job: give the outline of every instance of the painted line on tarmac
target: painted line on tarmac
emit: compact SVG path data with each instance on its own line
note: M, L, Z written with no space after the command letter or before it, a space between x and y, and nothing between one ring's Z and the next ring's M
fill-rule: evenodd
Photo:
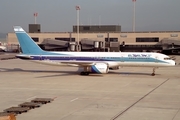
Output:
M37 96L32 96L34 97L27 98L26 100L31 100Z
M80 98L76 98L74 99L73 99L69 102L72 102L79 99Z

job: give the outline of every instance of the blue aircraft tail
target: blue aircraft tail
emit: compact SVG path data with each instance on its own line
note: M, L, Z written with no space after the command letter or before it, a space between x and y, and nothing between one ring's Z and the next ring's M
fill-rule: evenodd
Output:
M20 26L14 26L14 30L16 34L18 40L23 53L24 54L41 54L45 52L34 42L34 41Z

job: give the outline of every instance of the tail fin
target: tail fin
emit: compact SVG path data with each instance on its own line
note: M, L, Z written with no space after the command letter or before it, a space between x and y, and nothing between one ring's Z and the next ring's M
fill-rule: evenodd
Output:
M16 34L18 40L20 44L21 49L22 49L23 54L40 54L44 52L33 40L20 26L14 26L14 30Z

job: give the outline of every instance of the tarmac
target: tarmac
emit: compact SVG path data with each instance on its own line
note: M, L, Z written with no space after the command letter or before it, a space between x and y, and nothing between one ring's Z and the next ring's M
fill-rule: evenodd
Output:
M156 76L151 76L152 70L151 68L121 68L118 70L110 71L110 73L101 75L90 74L89 76L81 76L79 75L76 67L63 67L43 65L27 61L16 59L4 60L0 60L0 112L8 108L19 105L19 104L30 101L36 98L52 98L55 100L50 103L41 106L41 107L30 110L28 112L16 115L17 120L89 120L180 120L180 64L180 56L176 57L178 65L173 67L160 68L156 70Z
M17 53L10 53L0 52L0 60L6 60L11 59L15 59L17 57L15 57Z

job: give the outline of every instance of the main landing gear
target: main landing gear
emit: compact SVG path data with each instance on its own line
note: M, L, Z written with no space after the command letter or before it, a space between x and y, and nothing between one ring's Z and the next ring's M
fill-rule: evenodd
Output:
M155 76L155 70L158 68L153 68L153 73L150 75Z
M89 72L81 72L80 75L83 75L88 76L89 74Z
M91 68L89 67L83 67L83 70L80 74L80 75L87 76L90 74Z

